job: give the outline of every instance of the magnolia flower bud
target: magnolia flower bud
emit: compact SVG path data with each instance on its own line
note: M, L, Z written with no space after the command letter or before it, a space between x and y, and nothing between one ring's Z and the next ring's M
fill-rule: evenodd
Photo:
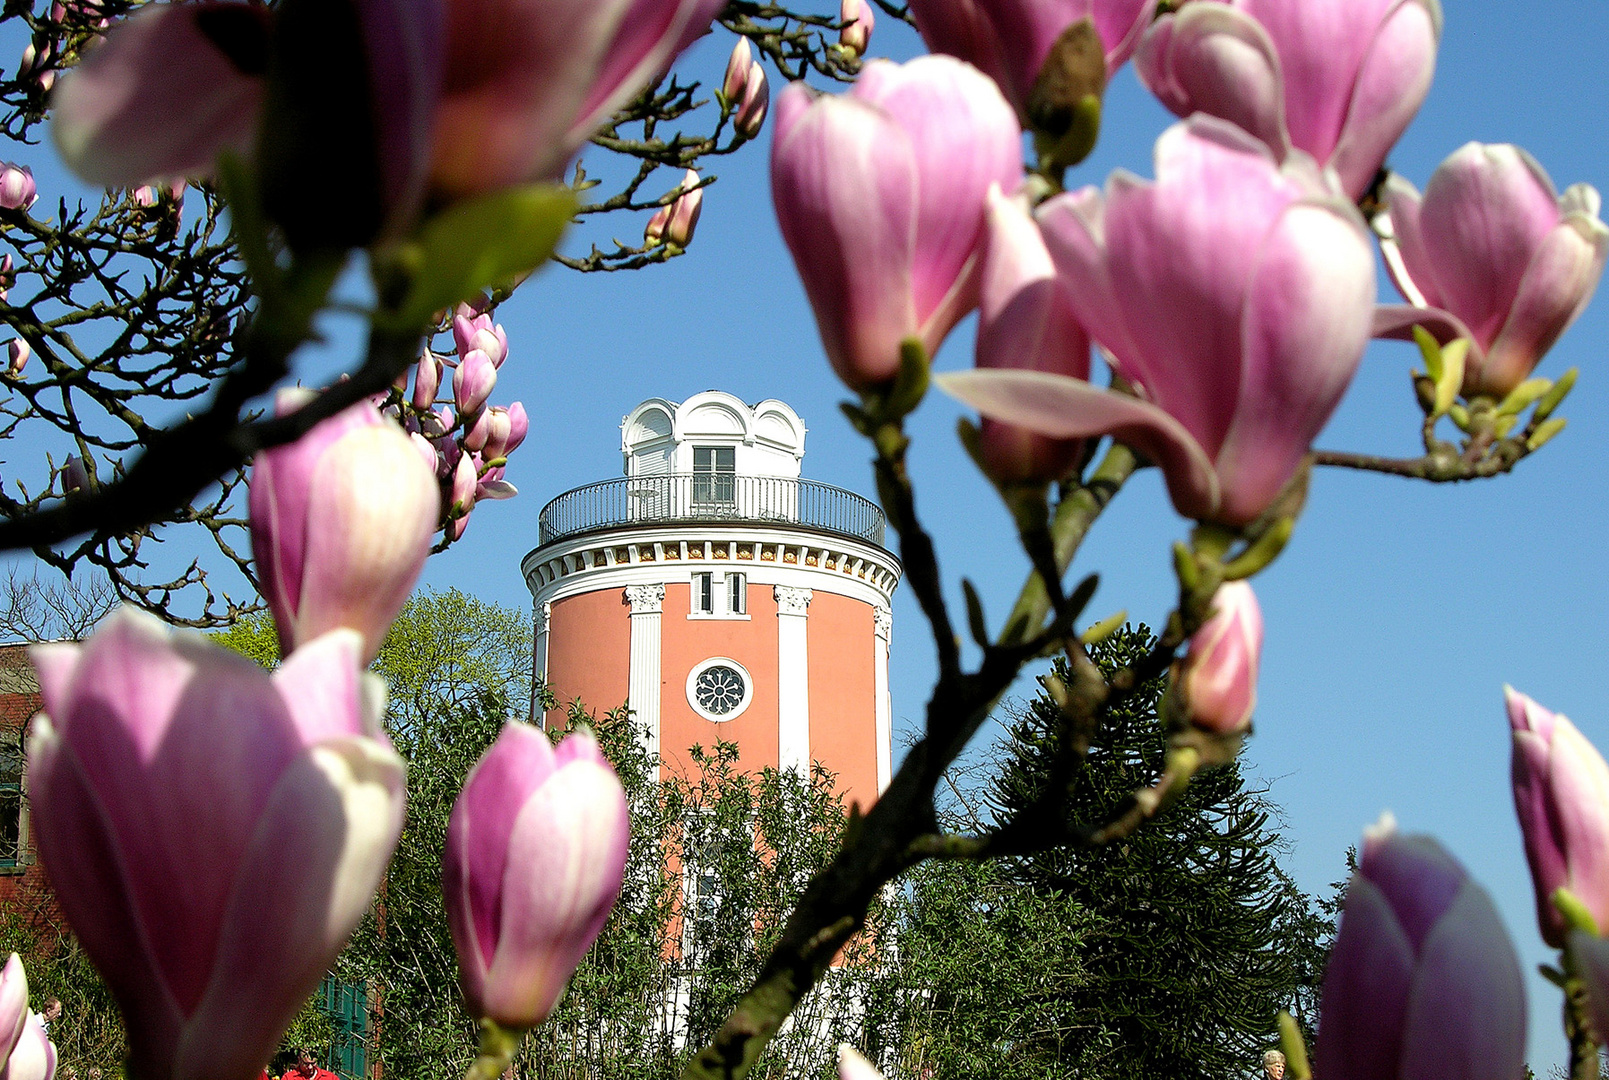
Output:
M27 978L21 959L16 953L12 953L0 973L0 1059L8 1058L23 1034L24 1025L29 1015Z
M1507 713L1513 732L1512 785L1515 804L1534 885L1540 931L1545 941L1556 948L1564 946L1567 927L1552 898L1557 890L1565 889L1590 912L1601 928L1609 928L1609 764L1565 716L1551 712L1523 694L1505 686Z
M865 54L875 23L875 15L870 4L865 0L841 0L840 13L840 21L844 24L840 30L839 42L842 47L858 56Z
M486 353L495 367L500 368L507 356L508 346L506 334L502 326L493 324L491 316L483 313L469 316L460 313L454 317L453 332L458 354L461 358L478 349Z
M2 162L0 166L0 207L16 210L28 210L37 200L37 186L30 167L25 165L21 166L8 162Z
M507 457L507 444L512 428L509 411L502 407L494 407L484 412L482 419L487 423L487 435L482 452L486 460L494 460Z
M1314 1074L1323 1080L1402 1080L1409 1077L1434 1077L1438 1080L1489 1080L1523 1075L1526 1013L1523 979L1516 954L1490 897L1438 843L1426 836L1400 836L1390 815L1367 833L1357 872L1347 886L1345 905L1324 978Z
M64 494L77 492L88 489L89 479L87 470L84 460L76 455L69 455L64 462L61 471L61 481Z
M475 349L462 356L454 372L453 381L454 400L461 416L470 417L481 409L495 386L497 375L496 368L489 355L480 349Z
M383 636L402 607L424 565L439 516L438 487L405 434L365 402L320 423L296 442L266 450L255 457L249 488L250 521L254 559L262 591L272 610L284 654L336 627L349 627L363 635L366 663L377 654ZM308 392L284 391L277 402L280 415L292 411L309 398Z
M728 102L735 103L742 98L749 76L750 70L754 65L750 43L746 37L739 37L731 52L723 81L722 92Z
M683 179L682 192L668 208L669 214L665 224L664 239L667 243L684 248L689 245L693 237L701 212L703 189L698 186L699 180L698 174L689 168Z
M124 607L107 618L85 642L42 645L30 649L45 710L34 718L27 750L31 827L59 907L121 1007L129 1036L130 1075L156 1080L254 1077L367 908L402 828L405 767L380 730L385 692L377 677L366 673L363 640L351 630L335 630L300 647L273 674L194 633L174 632L147 613ZM15 1051L7 1079L18 1077Z
M663 242L665 229L670 215L671 207L667 205L657 209L648 222L644 230L644 247L653 247Z
M601 930L621 888L629 836L627 806L622 786L589 732L575 731L555 750L545 733L529 724L510 723L472 771L451 812L443 861L443 888L464 994L473 1014L520 1030L542 1023L560 1000L568 979Z
M492 410L486 409L481 412L463 437L463 445L468 450L478 452L484 449L491 431L492 419L491 421Z
M8 372L13 378L20 377L31 355L31 348L25 340L20 338L14 338L8 345Z
M506 457L512 454L523 442L528 434L529 426L529 420L523 402L516 401L507 408L510 422L510 431L502 456Z
M472 509L475 499L475 493L479 479L479 472L473 453L460 453L454 468L448 503L448 511L450 515L465 515Z
M411 402L415 409L423 411L431 409L439 389L442 373L442 361L426 348L417 365Z
M1221 584L1213 599L1213 613L1190 639L1187 653L1176 674L1176 687L1190 724L1217 736L1249 732L1257 695L1257 677L1263 633L1262 614L1250 584L1242 580Z
M735 130L746 138L755 138L761 129L767 114L769 103L769 91L767 78L761 65L755 63L750 69L741 102L733 120Z

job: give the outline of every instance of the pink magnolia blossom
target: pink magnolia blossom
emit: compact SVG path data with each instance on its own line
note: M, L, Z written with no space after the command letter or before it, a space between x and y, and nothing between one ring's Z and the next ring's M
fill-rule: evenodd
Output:
M64 494L87 490L90 482L87 467L83 458L77 455L70 455L64 460L61 472L61 483Z
M149 1080L252 1080L273 1052L285 1027L323 977L368 905L403 825L404 766L379 729L385 691L377 678L364 672L364 646L357 633L338 629L299 648L273 673L192 633L170 631L149 614L125 608L108 617L85 643L40 645L31 650L45 710L34 718L27 752L33 831L60 908L121 1006L129 1037L131 1072Z
M362 49L367 85L349 87L356 101L338 94L322 117L336 130L305 133L312 141L286 150L296 166L319 150L351 156L340 140L347 120L367 117L373 124L372 158L388 229L411 223L428 192L452 200L526 182L555 179L596 128L708 29L723 0L558 0L540 5L517 0L354 0L356 42L317 40L314 47ZM262 133L273 14L256 4L204 0L198 3L155 3L117 25L64 80L55 95L53 132L65 160L82 178L109 186L132 186L163 177L209 175L224 149L250 157ZM298 12L309 25L333 16L314 3ZM319 36L300 24L288 45L298 46Z
M1386 336L1409 336L1413 325L1422 324L1443 341L1466 337L1471 341L1463 392L1501 398L1528 377L1545 353L1588 304L1602 274L1609 249L1609 229L1599 220L1600 194L1588 184L1574 184L1560 196L1542 167L1522 149L1508 145L1482 145L1471 141L1438 166L1422 197L1409 182L1393 174L1386 187L1393 241L1384 244L1387 266L1399 289L1412 305L1382 308L1376 329Z
M1022 196L1007 196L990 187L979 318L975 356L977 367L1047 371L1086 380L1090 371L1090 341L1073 310L1039 230ZM1076 464L1085 443L1080 439L1053 439L985 417L980 427L981 453L986 471L998 482L1048 482L1060 479Z
M1551 898L1558 889L1567 889L1593 916L1600 928L1609 928L1609 764L1565 716L1551 712L1528 697L1505 686L1506 711L1513 731L1512 788L1535 891L1540 931L1547 944L1562 948L1568 928Z
M11 377L16 378L20 377L32 354L31 348L23 338L13 338L7 345L7 372Z
M508 450L508 441L512 432L512 422L508 408L496 406L486 411L485 418L487 425L487 436L484 444L483 453L487 460L506 458Z
M1078 318L1141 398L1101 390L1078 378L1044 372L979 370L941 376L939 385L986 416L1057 438L1084 438L1108 434L1137 447L1162 466L1175 507L1186 516L1237 525L1252 521L1270 505L1293 474L1349 384L1369 337L1375 292L1373 254L1362 219L1350 202L1327 188L1306 156L1293 154L1280 168L1266 146L1224 121L1199 115L1168 130L1157 143L1155 184L1119 172L1109 180L1105 199L1091 187L1043 203L1037 216Z
M365 663L373 657L422 570L439 516L438 487L406 435L368 403L360 403L322 422L297 441L262 452L254 460L248 493L254 562L264 596L272 611L284 653L339 626L357 630L364 640ZM278 412L290 412L308 398L307 392L286 391L280 394Z
M510 430L505 451L503 456L508 456L523 443L529 431L529 420L526 409L521 402L517 401L508 406Z
M1200 111L1231 121L1267 143L1281 161L1293 147L1336 170L1347 194L1355 198L1369 188L1388 153L1422 104L1431 83L1442 19L1438 0L1189 0L1175 12L1164 14L1148 31L1135 58L1137 73L1165 105L1181 118Z
M494 367L500 369L508 354L508 338L501 324L494 324L491 314L478 312L466 305L460 305L454 316L452 330L458 355L462 357L477 349L485 353L491 360Z
M952 327L978 303L978 246L983 234L986 195L991 185L1013 192L1021 181L1021 133L1011 109L992 82L971 66L946 56L924 56L900 66L881 60L867 64L855 86L846 95L816 97L802 84L791 84L778 99L771 164L772 191L781 229L812 305L828 357L841 379L862 390L888 381L897 373L901 341L917 337L932 356Z
M876 20L872 5L865 0L841 0L839 21L843 24L840 30L839 44L857 55L862 55L866 53Z
M18 165L7 162L0 162L0 208L27 211L37 200L37 186L30 167L25 165Z
M1314 1075L1325 1080L1513 1080L1523 1074L1526 1013L1524 987L1518 959L1490 897L1436 841L1426 836L1401 837L1389 815L1366 835L1360 866L1347 887L1346 902L1323 984Z
M1220 736L1249 732L1257 698L1257 680L1263 636L1263 618L1251 585L1243 580L1221 584L1213 598L1213 612L1191 638L1177 674L1177 689L1191 725Z
M924 40L932 51L956 56L975 65L997 82L1020 116L1025 117L1028 102L1043 65L1059 37L1078 20L1090 19L1104 49L1108 79L1134 52L1156 6L1153 0L913 0L909 7Z
M461 416L470 417L482 408L495 386L497 375L496 367L489 355L479 349L474 349L461 356L452 379L455 404Z
M525 1029L541 1023L556 1006L573 971L602 928L622 885L629 833L626 800L619 781L588 732L573 732L555 750L545 733L529 724L510 723L470 774L450 814L443 864L443 888L464 994L473 1013L509 1027Z

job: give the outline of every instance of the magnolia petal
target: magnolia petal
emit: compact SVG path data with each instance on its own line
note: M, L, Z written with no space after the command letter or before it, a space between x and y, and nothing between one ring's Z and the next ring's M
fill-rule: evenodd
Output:
M45 703L105 812L111 842L129 871L126 883L138 919L150 935L152 954L181 1008L192 1009L202 991L234 870L280 773L300 750L301 741L275 686L259 666L194 634L172 632L148 614L124 607L107 619L85 645L68 701Z
M878 59L868 64L850 95L886 112L908 136L918 179L911 283L917 324L929 323L973 257L983 235L985 198L992 183L1009 195L1021 179L1021 133L1015 114L994 83L976 69L950 56L930 54L901 65ZM934 335L940 340L972 304L968 304Z
M306 525L304 576L296 619L296 641L308 641L338 627L349 627L363 634L366 660L373 657L422 570L440 514L439 487L403 433L391 424L354 429L326 450L314 467Z
M1514 744L1511 765L1511 785L1535 892L1539 927L1545 940L1555 947L1562 947L1565 929L1562 916L1551 902L1551 893L1568 879L1568 866L1563 841L1549 792L1550 758L1548 743L1545 737L1533 731L1517 730L1513 734Z
M988 417L1058 439L1085 438L1109 435L1145 454L1161 467L1176 509L1187 517L1210 518L1219 509L1219 483L1210 461L1198 443L1176 419L1150 403L1092 386L1083 380L1045 372L1014 370L976 370L935 375L934 381L942 390Z
M549 779L556 767L554 750L546 734L530 724L512 722L505 725L497 740L470 773L450 814L446 844L449 855L443 861L444 892L450 899L447 905L451 929L459 956L478 965L476 975L483 979L496 951L499 930L500 902L507 865L510 839L520 814L529 798ZM478 992L471 994L471 1000L481 1000Z
M1567 861L1567 876L1559 881L1587 906L1600 928L1609 927L1609 766L1593 745L1564 717L1558 716L1549 752L1548 788L1552 822L1556 823L1558 840Z
M23 1032L23 1028L28 1016L28 987L26 974L21 959L16 953L12 953L0 974L0 1060L9 1058Z
M882 1075L871 1062L853 1047L846 1043L840 1045L838 1060L840 1080L884 1080Z
M310 749L287 769L264 812L251 847L241 861L206 993L186 1026L170 1076L174 1080L250 1080L272 1054L285 1027L323 977L369 905L402 829L405 781L403 761L388 747L366 738L333 739Z
M1407 1007L1401 1054L1394 1075L1404 1080L1513 1080L1524 1072L1526 1013L1524 984L1517 956L1495 908L1485 890L1467 879L1454 901L1421 947Z
M1121 373L1132 382L1144 386L1150 372L1121 315L1109 269L1104 230L1104 202L1098 189L1090 187L1060 195L1041 204L1035 214L1064 288L1064 293L1080 324L1108 351Z
M533 180L557 178L577 142L578 121L614 39L635 0L597 0L583 4L539 0L514 4L504 0L456 0L448 5L444 84L435 119L432 179L438 189L462 197Z
M45 713L34 718L28 748L28 775L33 816L30 824L41 860L68 924L107 982L123 1015L129 1036L129 1060L140 1076L167 1076L185 1018L154 961L157 954L141 920L135 914L135 898L125 877L126 862L115 845L113 828L90 780Z
M1380 25L1358 71L1344 125L1327 163L1338 172L1347 195L1356 199L1367 190L1390 151L1414 117L1428 93L1434 71L1439 33L1439 10L1432 13L1436 0L1400 0Z
M670 66L678 54L709 30L711 22L725 6L726 0L681 0L675 4L662 0L636 0L619 21L613 40L609 43L589 94L572 129L570 143L578 148L596 128Z
M771 162L772 191L779 224L811 303L828 358L841 378L853 388L870 387L892 378L898 370L900 342L918 329L911 289L918 191L915 153L910 138L886 113L851 96L819 98L783 132L779 121ZM783 103L807 92L790 87L781 95Z
M1269 148L1224 120L1198 114L1166 131L1156 146L1157 182L1148 184L1116 175L1109 184L1104 221L1111 279L1118 309L1148 364L1140 379L1149 398L1183 424L1209 456L1216 457L1232 424L1243 368L1245 299L1270 225L1288 204L1307 193L1276 170Z
M289 655L271 677L275 686L279 688L288 712L305 746L343 736L370 736L376 732L379 716L369 712L375 702L368 698L361 685L365 679L362 635L348 629L336 629L303 645Z
M1437 271L1437 278L1447 309L1465 321L1483 350L1490 346L1506 320L1534 255L1560 220L1557 191L1541 166L1526 152L1511 145L1486 145L1470 142L1453 153L1435 170L1424 192L1420 216L1427 252Z
M1284 117L1284 97L1279 56L1266 31L1255 19L1228 5L1204 0L1186 5L1153 26L1136 61L1136 70L1169 109L1181 117L1199 111L1227 120L1260 139L1283 158L1290 148Z
M1410 341L1414 340L1413 328L1420 325L1442 345L1461 338L1471 340L1470 352L1471 362L1478 361L1482 356L1479 346L1474 342L1472 333L1458 318L1446 310L1405 305L1377 305L1373 315L1371 333L1372 337Z
M1375 296L1375 260L1360 218L1348 204L1297 203L1288 208L1268 236L1249 287L1243 325L1243 365L1233 423L1215 461L1222 492L1221 521L1237 524L1252 521L1272 502L1295 473L1312 442L1332 414L1355 373L1369 339Z
M488 975L485 1008L491 1018L526 1027L546 1017L562 995L569 976L601 930L622 884L629 832L626 801L619 782L608 766L577 760L556 771L520 812L511 837L502 892L501 921L497 952Z
M62 75L52 95L52 135L67 165L85 181L113 188L185 176L209 175L220 151L250 152L255 139L262 97L268 38L267 9L240 4L202 3L198 4L151 4L112 29L98 46L88 49L80 65Z
M1441 307L1445 304L1436 277L1434 265L1426 248L1420 218L1422 199L1417 189L1405 178L1394 172L1388 175L1383 194L1387 204L1390 238L1382 238L1381 246L1388 272L1402 296L1416 307Z
M909 8L920 34L931 51L964 59L983 72L1008 94L1020 115L1027 101L1021 97L1001 49L1000 39L984 7L975 0L916 0Z
M1487 350L1478 375L1478 389L1499 398L1522 382L1588 303L1602 275L1609 246L1609 228L1595 218L1579 215L1563 220L1542 243L1526 272L1504 325Z
M1415 953L1382 891L1359 873L1348 884L1344 911L1325 974L1321 1000L1319 1036L1314 1063L1314 1074L1329 1080L1373 1080L1394 1076L1404 1036L1405 1018L1414 973Z

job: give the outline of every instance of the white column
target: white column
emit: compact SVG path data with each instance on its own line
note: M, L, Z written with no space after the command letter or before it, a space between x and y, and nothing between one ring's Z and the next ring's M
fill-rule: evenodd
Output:
M661 620L665 586L661 584L626 586L624 595L631 608L630 625L628 700L643 746L655 761L655 779L659 773L661 683Z
M794 769L799 775L808 778L810 771L810 754L806 614L813 592L809 589L774 585L774 594L778 608L779 673L778 685L779 769Z
M878 795L882 793L891 782L891 699L888 668L890 651L892 614L888 607L874 607L874 683L875 705L875 745Z
M533 645L532 692L530 706L530 722L545 727L544 721L536 716L536 688L537 680L545 680L547 670L549 634L552 606L550 602L542 602L534 612L534 625L535 629Z

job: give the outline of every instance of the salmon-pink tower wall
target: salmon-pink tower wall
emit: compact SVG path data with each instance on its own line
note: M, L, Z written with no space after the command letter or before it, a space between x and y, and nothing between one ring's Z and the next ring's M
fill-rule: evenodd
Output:
M752 405L712 390L679 404L655 398L635 408L622 424L625 477L562 494L541 511L541 543L522 563L536 606L535 670L556 694L562 709L575 699L597 712L628 704L641 738L667 769L686 769L689 746L736 742L746 771L773 765L806 773L815 761L833 772L847 803L871 804L891 776L891 710L888 686L891 601L902 567L882 545L883 518L876 506L852 493L799 478L805 426L787 405L774 400Z

